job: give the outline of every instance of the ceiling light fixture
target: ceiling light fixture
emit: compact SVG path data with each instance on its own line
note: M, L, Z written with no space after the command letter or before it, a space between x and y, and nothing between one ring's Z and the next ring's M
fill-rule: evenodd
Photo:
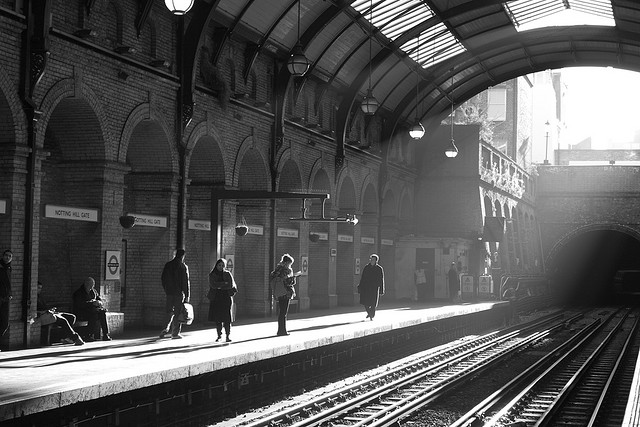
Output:
M175 15L184 15L193 7L194 0L165 0L165 4L168 10L172 12Z
M417 41L417 55L416 78L416 103L415 108L416 112L415 116L415 123L411 127L409 131L409 136L415 140L420 140L424 136L425 130L423 126L419 120L419 115L418 108L419 104L418 102L419 84L419 80L418 67L421 67L420 60L420 34L418 34Z
M299 0L298 3L297 28L297 41L287 62L287 67L290 73L291 74L296 77L300 77L304 76L310 67L310 63L304 54L303 48L300 39L300 6L301 0Z
M309 218L305 217L297 218L289 218L290 221L309 222L335 222L339 223L341 222L348 223L353 225L357 225L359 221L355 214L346 214L345 216L341 217L326 218L322 217L318 218Z
M309 222L343 222L348 223L353 225L357 225L359 221L355 214L351 214L347 213L345 216L341 217L325 218L325 203L326 199L322 200L322 204L321 213L320 217L316 218L311 218L307 217L306 199L302 202L301 213L301 217L297 218L289 218L290 221Z
M367 115L374 115L379 107L379 103L373 94L371 86L371 79L372 69L371 71L372 49L371 47L372 43L372 8L372 0L370 0L369 36L369 85L366 96L363 99L361 106L361 110Z
M453 89L453 71L452 69L451 83L449 95L451 103L451 114L450 118L451 122L451 137L450 144L445 150L445 155L449 158L455 158L458 154L458 149L455 144L454 135L454 112Z

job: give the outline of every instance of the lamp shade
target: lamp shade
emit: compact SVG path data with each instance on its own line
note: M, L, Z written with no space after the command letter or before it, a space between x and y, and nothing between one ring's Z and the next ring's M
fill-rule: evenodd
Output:
M409 134L413 139L418 140L422 138L424 136L425 130L423 126L420 122L420 121L416 120L416 121L411 127L409 130Z
M300 77L305 75L311 65L309 61L304 54L302 46L299 42L294 46L292 53L287 62L287 67L290 73L294 76Z
M454 142L454 140L452 137L451 141L451 145L446 148L445 151L445 155L449 158L455 158L458 154L458 150Z
M375 114L379 106L379 102L374 96L371 88L369 88L366 95L363 99L361 106L362 111L367 115L371 115Z
M235 228L236 235L241 236L245 236L248 232L248 225L238 224Z
M175 15L183 15L187 13L193 6L194 0L165 0L165 4L167 8Z
M132 228L135 224L135 220L136 220L135 216L126 215L120 217L119 220L120 223L123 228L128 229Z

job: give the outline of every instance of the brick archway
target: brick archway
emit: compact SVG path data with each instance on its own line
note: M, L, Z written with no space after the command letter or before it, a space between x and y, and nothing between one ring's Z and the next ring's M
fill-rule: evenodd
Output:
M563 234L553 245L545 261L546 265L552 265L560 252L573 240L577 237L586 233L596 231L616 231L627 235L635 239L640 242L640 230L625 225L614 223L596 223L577 227Z

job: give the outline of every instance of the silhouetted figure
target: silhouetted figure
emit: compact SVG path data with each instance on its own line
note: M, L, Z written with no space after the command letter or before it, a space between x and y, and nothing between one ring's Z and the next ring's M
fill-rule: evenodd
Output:
M107 341L112 340L110 339L106 317L106 309L102 300L95 288L95 280L91 277L87 277L81 286L73 294L73 308L74 313L79 320L87 321L89 333L85 340L89 342L94 341L100 337L100 330L102 330L102 340Z
M296 294L295 290L296 278L291 267L294 261L293 257L286 253L282 255L280 262L270 274L270 283L277 298L279 310L278 319L278 327L277 336L285 336L289 335L287 330L286 323L289 306L291 299L295 298Z
M167 322L165 327L160 333L159 338L164 338L166 334L171 333L172 339L181 339L183 335L180 335L182 324L177 321L177 316L182 308L183 301L189 303L190 293L190 283L188 266L184 263L185 253L185 249L177 249L175 256L173 259L165 264L161 277L162 286L166 294L166 304Z
M385 290L384 275L384 270L378 263L379 257L375 254L371 254L369 263L363 268L361 279L357 288L360 295L360 303L364 306L367 313L367 317L372 321L375 316L379 300L379 296L384 295Z
M231 272L226 269L226 260L222 259L218 259L214 267L209 274L209 282L210 288L208 296L210 300L208 316L208 320L216 323L217 337L216 341L220 340L222 336L223 327L226 334L226 342L231 342L230 335L231 324L233 319L232 306L233 308L233 297L238 291L237 286Z
M452 261L450 268L448 272L449 298L452 302L456 300L458 293L460 289L459 275L456 267L456 263Z

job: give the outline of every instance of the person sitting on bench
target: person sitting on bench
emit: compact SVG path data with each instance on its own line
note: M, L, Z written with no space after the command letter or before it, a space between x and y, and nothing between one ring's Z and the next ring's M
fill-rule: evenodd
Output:
M88 336L84 339L89 342L94 341L100 337L100 328L102 331L102 341L110 341L111 337L109 335L108 326L106 318L106 309L100 296L95 289L95 280L91 277L87 277L81 286L73 294L73 307L74 313L79 319L88 321Z
M38 281L37 288L37 319L47 312L49 312L54 315L55 321L51 324L61 327L64 333L65 338L76 344L76 346L80 346L84 344L84 342L77 332L74 330L72 326L75 322L76 316L70 313L58 312L55 307L51 307L46 301L42 294L42 290L44 286L40 281Z

